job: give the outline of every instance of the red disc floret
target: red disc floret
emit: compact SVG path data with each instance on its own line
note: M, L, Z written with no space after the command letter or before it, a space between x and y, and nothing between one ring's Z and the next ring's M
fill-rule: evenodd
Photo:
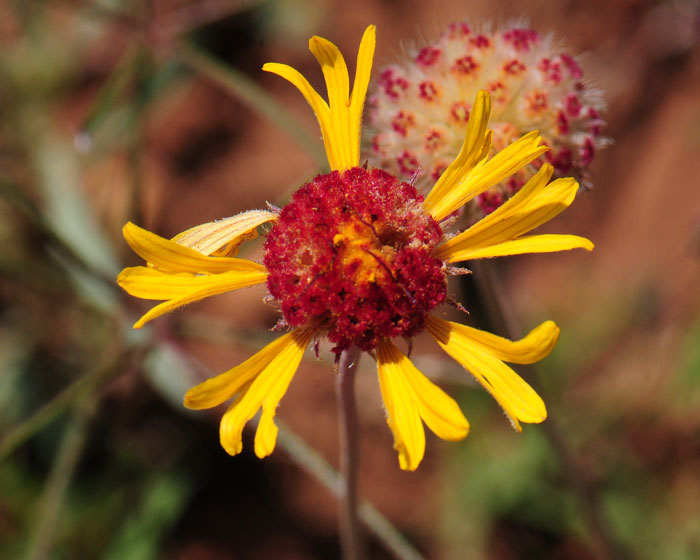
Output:
M353 344L364 350L373 350L382 337L410 337L423 330L427 313L446 299L446 283L443 263L431 255L443 235L440 225L422 209L422 197L414 187L381 170L355 167L346 171L320 175L299 189L281 213L265 244L264 263L270 272L267 284L270 293L279 303L286 322L291 326L313 325L335 343L334 351L339 352Z

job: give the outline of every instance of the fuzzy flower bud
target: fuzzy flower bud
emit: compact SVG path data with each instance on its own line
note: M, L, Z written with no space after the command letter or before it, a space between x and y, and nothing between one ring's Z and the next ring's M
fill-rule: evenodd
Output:
M513 26L495 30L472 30L465 22L451 25L435 43L424 46L403 63L382 68L369 100L368 125L365 137L370 164L390 171L405 180L415 179L416 188L424 192L438 179L460 147L469 118L472 102L479 88L489 91L493 106L489 125L494 131L492 151L497 152L529 131L539 130L545 144L551 148L545 159L554 166L555 177L573 176L585 186L590 186L586 173L596 151L609 142L602 134L604 104L599 91L586 86L581 68L574 57L557 49L552 37L542 37L534 30ZM479 196L471 211L478 215L488 214L518 190L533 173L537 162Z

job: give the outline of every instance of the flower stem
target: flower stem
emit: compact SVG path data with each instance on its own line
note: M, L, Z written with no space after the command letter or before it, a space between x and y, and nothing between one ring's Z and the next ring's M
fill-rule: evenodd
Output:
M55 458L45 487L38 505L37 520L29 545L26 560L46 560L52 557L52 552L63 505L70 482L77 467L84 447L88 432L89 424L97 409L97 402L89 397L83 401L76 403L74 407L73 416L60 444L58 452Z
M629 558L629 554L613 536L606 521L598 492L566 437L556 414L553 414L550 406L548 420L543 425L543 431L555 455L558 459L567 476L570 488L577 497L589 530L589 537L596 553L596 558L603 560L615 560ZM473 271L477 292L494 329L501 335L511 339L520 338L521 331L513 314L509 312L504 296L504 287L495 265L485 261L471 261L468 267ZM517 369L530 372L529 379L538 392L543 392L538 369L533 365L522 365Z
M338 501L339 505L339 524L342 554L345 560L361 560L364 556L358 516L357 481L359 457L359 448L357 412L354 390L354 381L360 354L360 349L354 346L343 351L340 357L336 385L336 396L338 404L339 417L340 465L341 477L339 481Z

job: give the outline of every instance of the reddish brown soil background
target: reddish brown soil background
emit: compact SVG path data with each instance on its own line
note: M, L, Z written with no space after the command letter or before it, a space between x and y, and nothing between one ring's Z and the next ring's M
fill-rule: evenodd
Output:
M249 37L233 22L230 33L211 41L225 58L265 87L316 134L314 118L299 94L283 81L258 70L268 60L288 62L320 84L320 73L305 46L307 37L315 33L332 39L345 53L353 53L366 24L378 25L377 66L401 56L402 45L433 36L453 20L502 22L525 16L533 28L563 39L571 53L587 53L582 62L586 77L604 90L608 105L606 133L615 143L597 155L593 168L594 189L580 196L572 207L545 229L585 235L597 244L594 252L512 258L502 269L508 294L525 326L552 317L562 327L572 360L565 363L554 408L565 411L565 425L581 427L570 436L592 470L615 469L605 459L622 441L648 471L664 470L656 482L667 486L681 517L700 500L697 434L700 422L697 393L676 412L673 408L676 379L700 305L700 56L697 7L690 2L616 1L486 1L402 2L371 0L332 2L318 0L301 8L285 34ZM144 110L144 135L140 157L142 225L168 238L190 226L263 205L317 172L312 160L279 129L206 78L193 74ZM163 559L214 560L229 558L334 558L337 554L335 504L327 492L280 451L261 463L252 456L250 438L243 456L231 460L217 447L215 414L207 423L189 419L185 434L179 420L172 422L178 438L202 440L199 446L188 444L190 468L205 470L211 486L201 490L164 545ZM403 473L398 468L371 364L366 362L357 387L363 428L361 492L405 532L429 558L470 558L443 534L444 496L451 494L446 445L430 437L426 459L417 473ZM331 370L327 355L321 364L305 363L283 401L279 416L336 465L336 417ZM142 37L117 22L98 38L70 95L60 101L56 119L65 135L74 135L94 95L125 48ZM86 165L85 176L94 206L127 265L135 263L120 239L120 226L127 218L128 155L118 150ZM125 434L132 433L155 456L169 445L143 435L162 418L174 415L138 377L113 390L104 414ZM211 315L238 329L267 329L275 323L275 313L260 302L263 290L249 290L199 303L185 311L198 316ZM181 343L213 371L224 371L250 354L250 346L218 344L191 337ZM489 558L522 558L517 538L505 528L492 530ZM583 539L574 536L551 549L548 558L595 558ZM177 46L153 32L157 64L172 56ZM152 18L166 18L187 2L156 2ZM494 403L494 420L471 429L506 431ZM177 332L177 319L164 318L157 328ZM71 17L71 10L57 4L56 20ZM377 543L372 543L373 558L389 557ZM132 409L118 411L125 394Z

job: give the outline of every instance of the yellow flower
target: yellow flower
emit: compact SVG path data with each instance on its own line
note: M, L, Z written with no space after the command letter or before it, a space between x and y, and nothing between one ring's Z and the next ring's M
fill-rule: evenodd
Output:
M489 216L447 241L439 223L479 194L522 168L545 151L536 132L530 133L490 158L491 132L487 130L490 96L480 91L475 100L462 149L425 198L384 170L359 168L359 146L363 105L371 70L375 41L375 26L369 26L361 40L352 94L345 60L335 45L317 36L310 39L310 49L323 68L330 103L326 103L299 72L283 64L267 64L262 68L286 78L301 91L318 117L332 173L319 176L299 189L281 212L255 210L192 228L169 241L128 222L123 233L130 246L147 261L147 266L126 268L117 282L132 296L163 301L137 321L135 328L174 308L209 296L264 282L282 310L283 318L291 330L236 367L188 390L184 406L195 409L209 409L233 398L220 423L221 445L232 455L241 452L243 427L261 409L254 450L261 459L273 451L277 434L273 416L311 340L329 338L337 354L355 345L376 356L380 388L402 469L414 470L423 458L425 445L424 424L442 439L453 441L466 437L470 426L455 401L424 376L391 340L397 337L409 338L426 329L443 350L468 370L495 398L519 432L520 422L537 423L546 419L546 406L534 390L503 362L530 364L550 354L560 331L552 321L546 321L521 340L512 341L438 317L430 312L446 300L446 277L453 262L514 254L594 248L589 240L571 235L524 235L571 205L579 185L572 179L559 179L548 184L553 168L545 164L520 192ZM239 243L254 236L258 225L275 222L265 244L264 264L234 257Z

